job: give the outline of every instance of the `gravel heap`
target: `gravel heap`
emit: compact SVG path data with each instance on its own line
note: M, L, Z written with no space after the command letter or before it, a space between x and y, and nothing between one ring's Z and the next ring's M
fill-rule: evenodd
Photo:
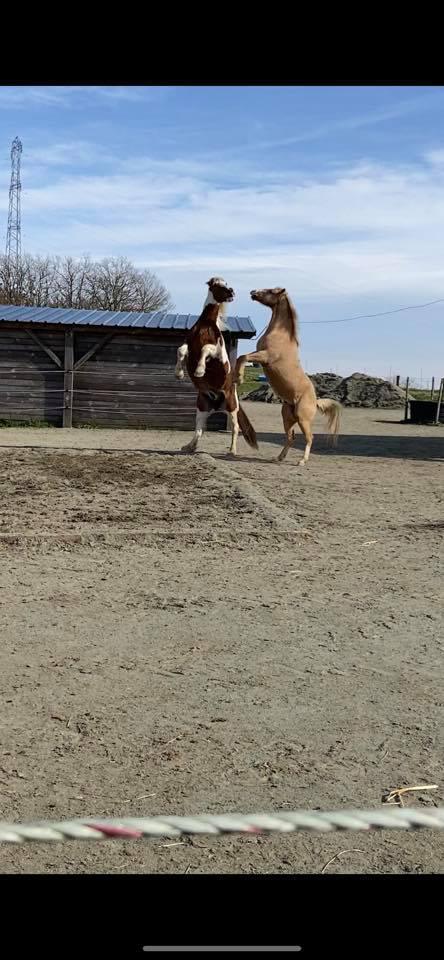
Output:
M372 377L361 373L354 373L348 377L343 378L332 373L320 373L309 376L315 387L318 398L327 397L338 400L342 405L351 407L390 408L402 408L405 401L405 392L400 388L381 378ZM258 387L243 397L244 400L272 403L280 401L268 383L261 383Z

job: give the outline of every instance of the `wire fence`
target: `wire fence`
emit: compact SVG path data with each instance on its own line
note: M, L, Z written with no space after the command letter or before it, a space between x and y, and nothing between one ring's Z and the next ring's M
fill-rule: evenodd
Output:
M73 414L83 422L125 417L137 420L137 426L143 426L150 411L154 409L157 416L162 417L171 412L171 403L177 403L184 411L194 391L189 383L191 393L182 389L172 377L173 368L171 364L156 365L159 369L153 373L151 367L149 378L145 372L125 369L118 371L118 364L113 364L111 369L93 369L74 371L73 386ZM65 408L65 391L59 379L44 382L47 374L63 377L63 371L52 367L37 370L43 380L35 379L35 371L19 366L14 368L14 374L22 374L27 382L22 384L22 393L14 383L4 386L4 393L0 400L0 425L22 424L41 425L60 419ZM406 402L405 419L407 419L410 400L433 400L439 404L441 376L423 377L422 372L417 376L395 374L390 370L384 379L406 391ZM256 371L251 380L261 381L260 370ZM330 370L332 374L340 377L339 372ZM437 414L436 423L442 418ZM31 374L29 382L25 374Z
M439 376L426 377L420 376L408 376L390 374L387 379L394 385L400 386L402 389L406 389L407 383L408 382L409 389L420 390L429 393L431 399L438 393L441 379Z

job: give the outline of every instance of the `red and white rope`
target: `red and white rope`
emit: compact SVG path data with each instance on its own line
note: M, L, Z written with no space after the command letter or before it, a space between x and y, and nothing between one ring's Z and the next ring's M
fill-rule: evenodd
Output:
M229 834L289 833L299 831L318 831L326 833L341 830L360 830L365 831L385 829L413 830L423 828L444 830L444 807L421 810L395 806L365 811L358 810L322 812L318 811L280 811L269 814L226 814L185 817L176 816L111 819L94 818L35 822L27 824L0 823L0 843L46 842L72 840L138 839L200 834L218 836Z

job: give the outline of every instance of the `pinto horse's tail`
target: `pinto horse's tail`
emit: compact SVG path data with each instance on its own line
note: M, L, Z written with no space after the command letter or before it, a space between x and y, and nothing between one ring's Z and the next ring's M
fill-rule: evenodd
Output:
M239 426L243 436L249 446L257 450L258 448L257 436L254 428L241 405L240 405L237 413Z

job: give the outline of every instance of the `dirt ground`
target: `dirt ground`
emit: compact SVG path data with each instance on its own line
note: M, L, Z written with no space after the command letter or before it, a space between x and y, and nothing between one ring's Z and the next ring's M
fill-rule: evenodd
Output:
M261 443L257 454L240 441L237 462L227 460L228 436L207 434L201 455L177 455L186 434L130 431L5 429L0 432L0 695L0 819L12 821L65 817L272 811L276 809L377 807L385 790L405 785L439 784L435 792L412 795L414 805L443 803L444 630L442 613L444 429L400 424L401 411L344 410L342 436L336 449L327 445L321 417L309 467L299 469L295 450L282 465L275 461L282 438L279 405L247 404ZM432 831L210 838L170 840L0 846L0 872L304 873L325 871L329 873L406 873L443 872L444 836Z

